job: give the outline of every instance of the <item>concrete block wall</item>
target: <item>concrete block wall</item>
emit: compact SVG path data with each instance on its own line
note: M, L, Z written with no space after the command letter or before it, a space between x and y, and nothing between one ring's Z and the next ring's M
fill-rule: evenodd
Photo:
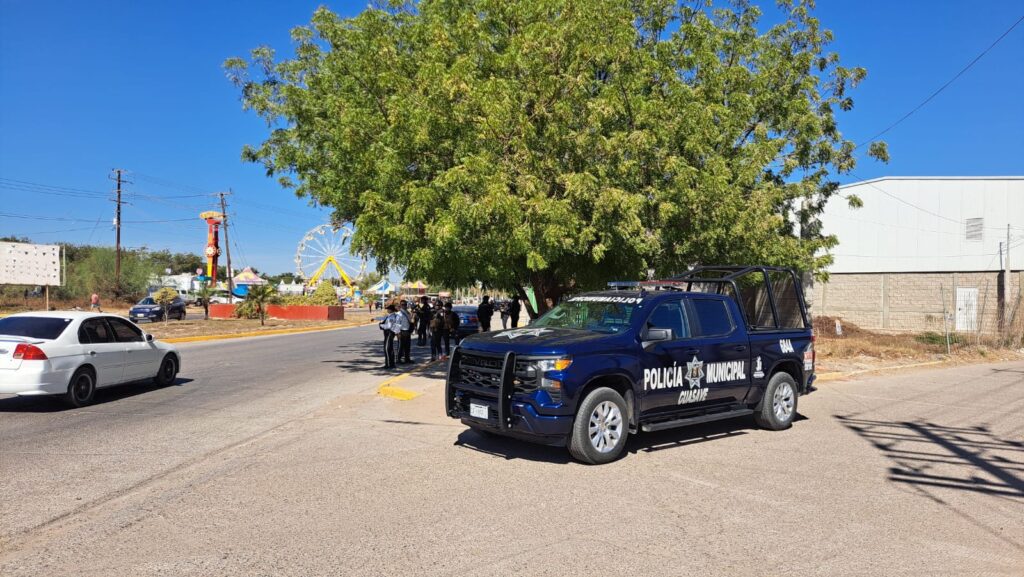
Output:
M807 291L811 297L811 314L837 317L867 329L902 331L932 331L941 332L943 328L943 297L950 330L955 330L954 322L956 313L956 288L975 288L979 292L974 315L982 334L996 334L1000 329L1000 276L998 272L955 273L833 273L827 283L815 282L813 288ZM1010 276L1009 302L1011 309L1017 305L1024 278L1024 271L1013 271ZM1017 312L1018 316L1024 315L1023 310Z

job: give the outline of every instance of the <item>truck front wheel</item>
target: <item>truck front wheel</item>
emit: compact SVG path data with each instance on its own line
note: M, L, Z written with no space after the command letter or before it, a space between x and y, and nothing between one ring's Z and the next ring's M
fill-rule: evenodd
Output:
M754 417L756 423L763 428L773 430L782 430L790 427L795 416L797 408L797 387L793 377L784 372L778 372L771 377L765 391L764 395L755 410Z
M602 464L610 462L619 457L624 449L628 433L627 405L621 395L611 388L603 387L592 390L583 400L576 415L568 448L573 458L588 464Z

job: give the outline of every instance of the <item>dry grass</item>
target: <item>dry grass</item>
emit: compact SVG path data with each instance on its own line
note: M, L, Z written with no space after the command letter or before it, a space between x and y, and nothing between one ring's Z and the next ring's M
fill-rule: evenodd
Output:
M966 342L954 342L953 355L948 357L944 336L931 333L883 333L866 330L848 322L842 322L843 336L835 335L835 318L822 316L813 319L816 337L817 369L821 372L861 370L888 367L939 360L948 360L965 363L1020 359L1024 357L1021 351L982 345L976 346Z

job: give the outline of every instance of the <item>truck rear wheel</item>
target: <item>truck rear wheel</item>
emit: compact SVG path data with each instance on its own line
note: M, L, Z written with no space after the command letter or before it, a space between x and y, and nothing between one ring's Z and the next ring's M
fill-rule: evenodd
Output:
M625 446L628 433L628 417L627 406L621 395L611 388L601 387L590 392L583 400L577 412L568 448L570 453L575 459L588 464L604 464L614 460L620 456Z
M771 377L765 391L764 395L755 410L754 419L758 426L771 430L782 430L790 427L796 414L797 406L797 386L792 376L784 372L778 372Z

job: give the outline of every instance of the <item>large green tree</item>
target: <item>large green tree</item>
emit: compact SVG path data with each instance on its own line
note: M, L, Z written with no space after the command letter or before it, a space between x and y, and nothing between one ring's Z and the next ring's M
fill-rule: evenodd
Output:
M262 145L244 148L243 158L261 164L287 188L333 209L335 220L355 222L354 248L376 258L380 269L406 268L406 276L445 286L483 285L520 292L529 285L538 293L541 312L568 290L599 286L609 279L640 278L649 268L666 275L699 263L770 263L818 273L831 261L825 252L837 242L814 227L814 217L837 191L835 175L854 168L854 144L841 137L835 114L854 105L848 91L866 76L862 68L845 68L828 48L831 36L811 14L812 1L781 1L784 22L762 25L760 9L740 0L725 8L674 4L665 0L426 0L378 4L347 20L322 7L314 13L311 26L294 28L295 56L281 59L266 45L225 63L230 78L240 87L244 107L266 119L271 133ZM885 145L872 145L870 153L884 158Z

